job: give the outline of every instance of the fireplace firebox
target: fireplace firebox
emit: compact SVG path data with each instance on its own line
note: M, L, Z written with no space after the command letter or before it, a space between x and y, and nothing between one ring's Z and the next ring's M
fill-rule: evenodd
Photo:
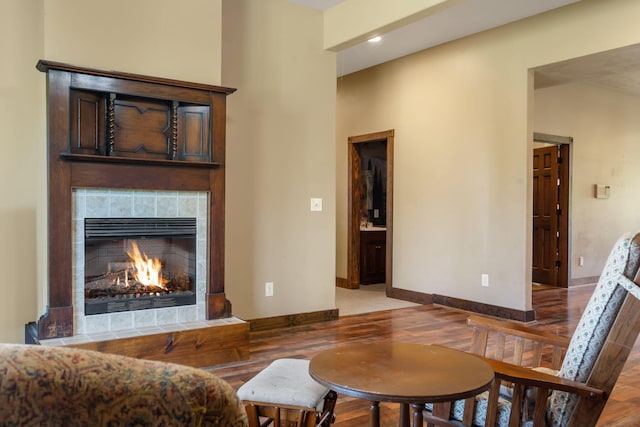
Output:
M195 281L196 273L196 218L85 218L84 228L85 238L84 294L86 315L189 305L196 303Z

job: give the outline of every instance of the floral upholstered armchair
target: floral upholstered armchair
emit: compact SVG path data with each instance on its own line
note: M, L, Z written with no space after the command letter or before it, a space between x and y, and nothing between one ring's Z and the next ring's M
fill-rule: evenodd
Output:
M195 368L162 362L144 360L80 349L12 344L0 344L0 426L211 426L240 427L248 425L246 415L234 389L228 384L211 373Z

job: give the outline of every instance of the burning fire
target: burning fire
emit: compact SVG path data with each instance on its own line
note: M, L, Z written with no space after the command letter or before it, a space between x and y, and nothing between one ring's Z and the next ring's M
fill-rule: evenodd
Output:
M163 279L161 269L161 261L157 258L151 259L145 254L141 254L135 241L131 243L132 249L126 253L131 259L134 270L134 278L137 282L146 287L155 287L163 289L167 289L165 285L169 281ZM128 275L127 273L125 286L129 286L128 281Z

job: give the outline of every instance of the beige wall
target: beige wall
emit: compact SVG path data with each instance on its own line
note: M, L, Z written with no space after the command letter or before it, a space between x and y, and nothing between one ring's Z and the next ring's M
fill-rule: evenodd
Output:
M221 0L187 0L176 7L176 3L168 0L119 0L107 2L76 0L1 0L0 5L0 54L3 59L0 65L0 116L3 131L0 164L2 202L0 208L0 270L2 274L2 299L0 306L0 342L23 342L25 323L36 320L46 309L46 162L45 75L35 69L36 62L41 58L83 66L109 69L212 84L221 84Z
M58 0L37 1L1 0L0 7L1 54L5 60L0 67L1 118L5 129L0 167L3 202L0 208L0 269L3 273L3 300L0 304L0 341L22 342L24 324L37 319L44 311L46 300L46 255L45 96L44 75L35 70L36 61L41 58L83 66L115 70L239 88L229 99L228 135L227 292L237 316L252 318L335 308L335 54L322 50L322 13L281 0L225 2L225 15L234 21L225 21L226 43L225 80L222 76L222 0L190 0L179 3L167 0L110 1ZM325 204L321 213L309 212L309 197L321 197ZM265 281L275 282L275 296L264 298Z
M635 30L640 11L640 3L630 0L604 2L586 1L431 49L338 79L337 112L337 276L346 278L347 160L347 137L388 129L395 129L393 280L395 287L426 293L435 293L517 309L530 309L531 209L532 85L529 68L639 42L640 34ZM490 274L490 287L480 287L481 273Z
M220 85L221 61L221 0L189 0L178 2L171 0L112 0L108 1L58 0L45 0L45 59L82 66L156 76L216 85Z
M0 160L0 282L2 296L0 300L0 342L22 342L24 335L24 323L35 320L37 311L37 282L42 279L46 241L44 237L45 216L42 208L45 203L44 181L45 173L44 83L39 72L35 68L36 61L43 54L43 10L42 1L1 0L0 5L0 116L0 145L2 152Z
M571 279L598 276L615 241L623 232L640 230L640 200L638 196L638 184L640 180L640 120L640 97L585 84L575 83L535 90L535 131L544 133L574 137L571 147L571 189L570 204L571 242ZM611 195L609 199L594 199L594 184L611 185ZM584 257L584 266L577 265L579 256Z
M330 309L335 307L335 69L335 54L323 50L322 13L281 0L235 0L223 2L223 84L239 88L229 99L227 130L227 215L226 255L227 259L226 289L235 314L246 319ZM323 212L310 212L310 197L323 198ZM265 282L274 282L274 297L265 297Z

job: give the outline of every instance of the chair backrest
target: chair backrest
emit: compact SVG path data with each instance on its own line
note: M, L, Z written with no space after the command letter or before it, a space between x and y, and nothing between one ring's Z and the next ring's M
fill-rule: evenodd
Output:
M636 285L632 280L637 281L638 267L640 263L640 234L628 234L621 237L613 247L598 282L572 337L561 367L558 376L572 380L582 382L605 391L609 395L640 331L640 302L634 294L640 294ZM595 425L607 399L590 402L575 395L554 390L550 398L549 408L554 426L578 425L582 426Z
M552 333L538 330L515 322L472 315L467 320L467 325L473 328L470 352L482 356L520 366L534 368L544 367L556 372L560 369L565 352L570 342L569 338Z

